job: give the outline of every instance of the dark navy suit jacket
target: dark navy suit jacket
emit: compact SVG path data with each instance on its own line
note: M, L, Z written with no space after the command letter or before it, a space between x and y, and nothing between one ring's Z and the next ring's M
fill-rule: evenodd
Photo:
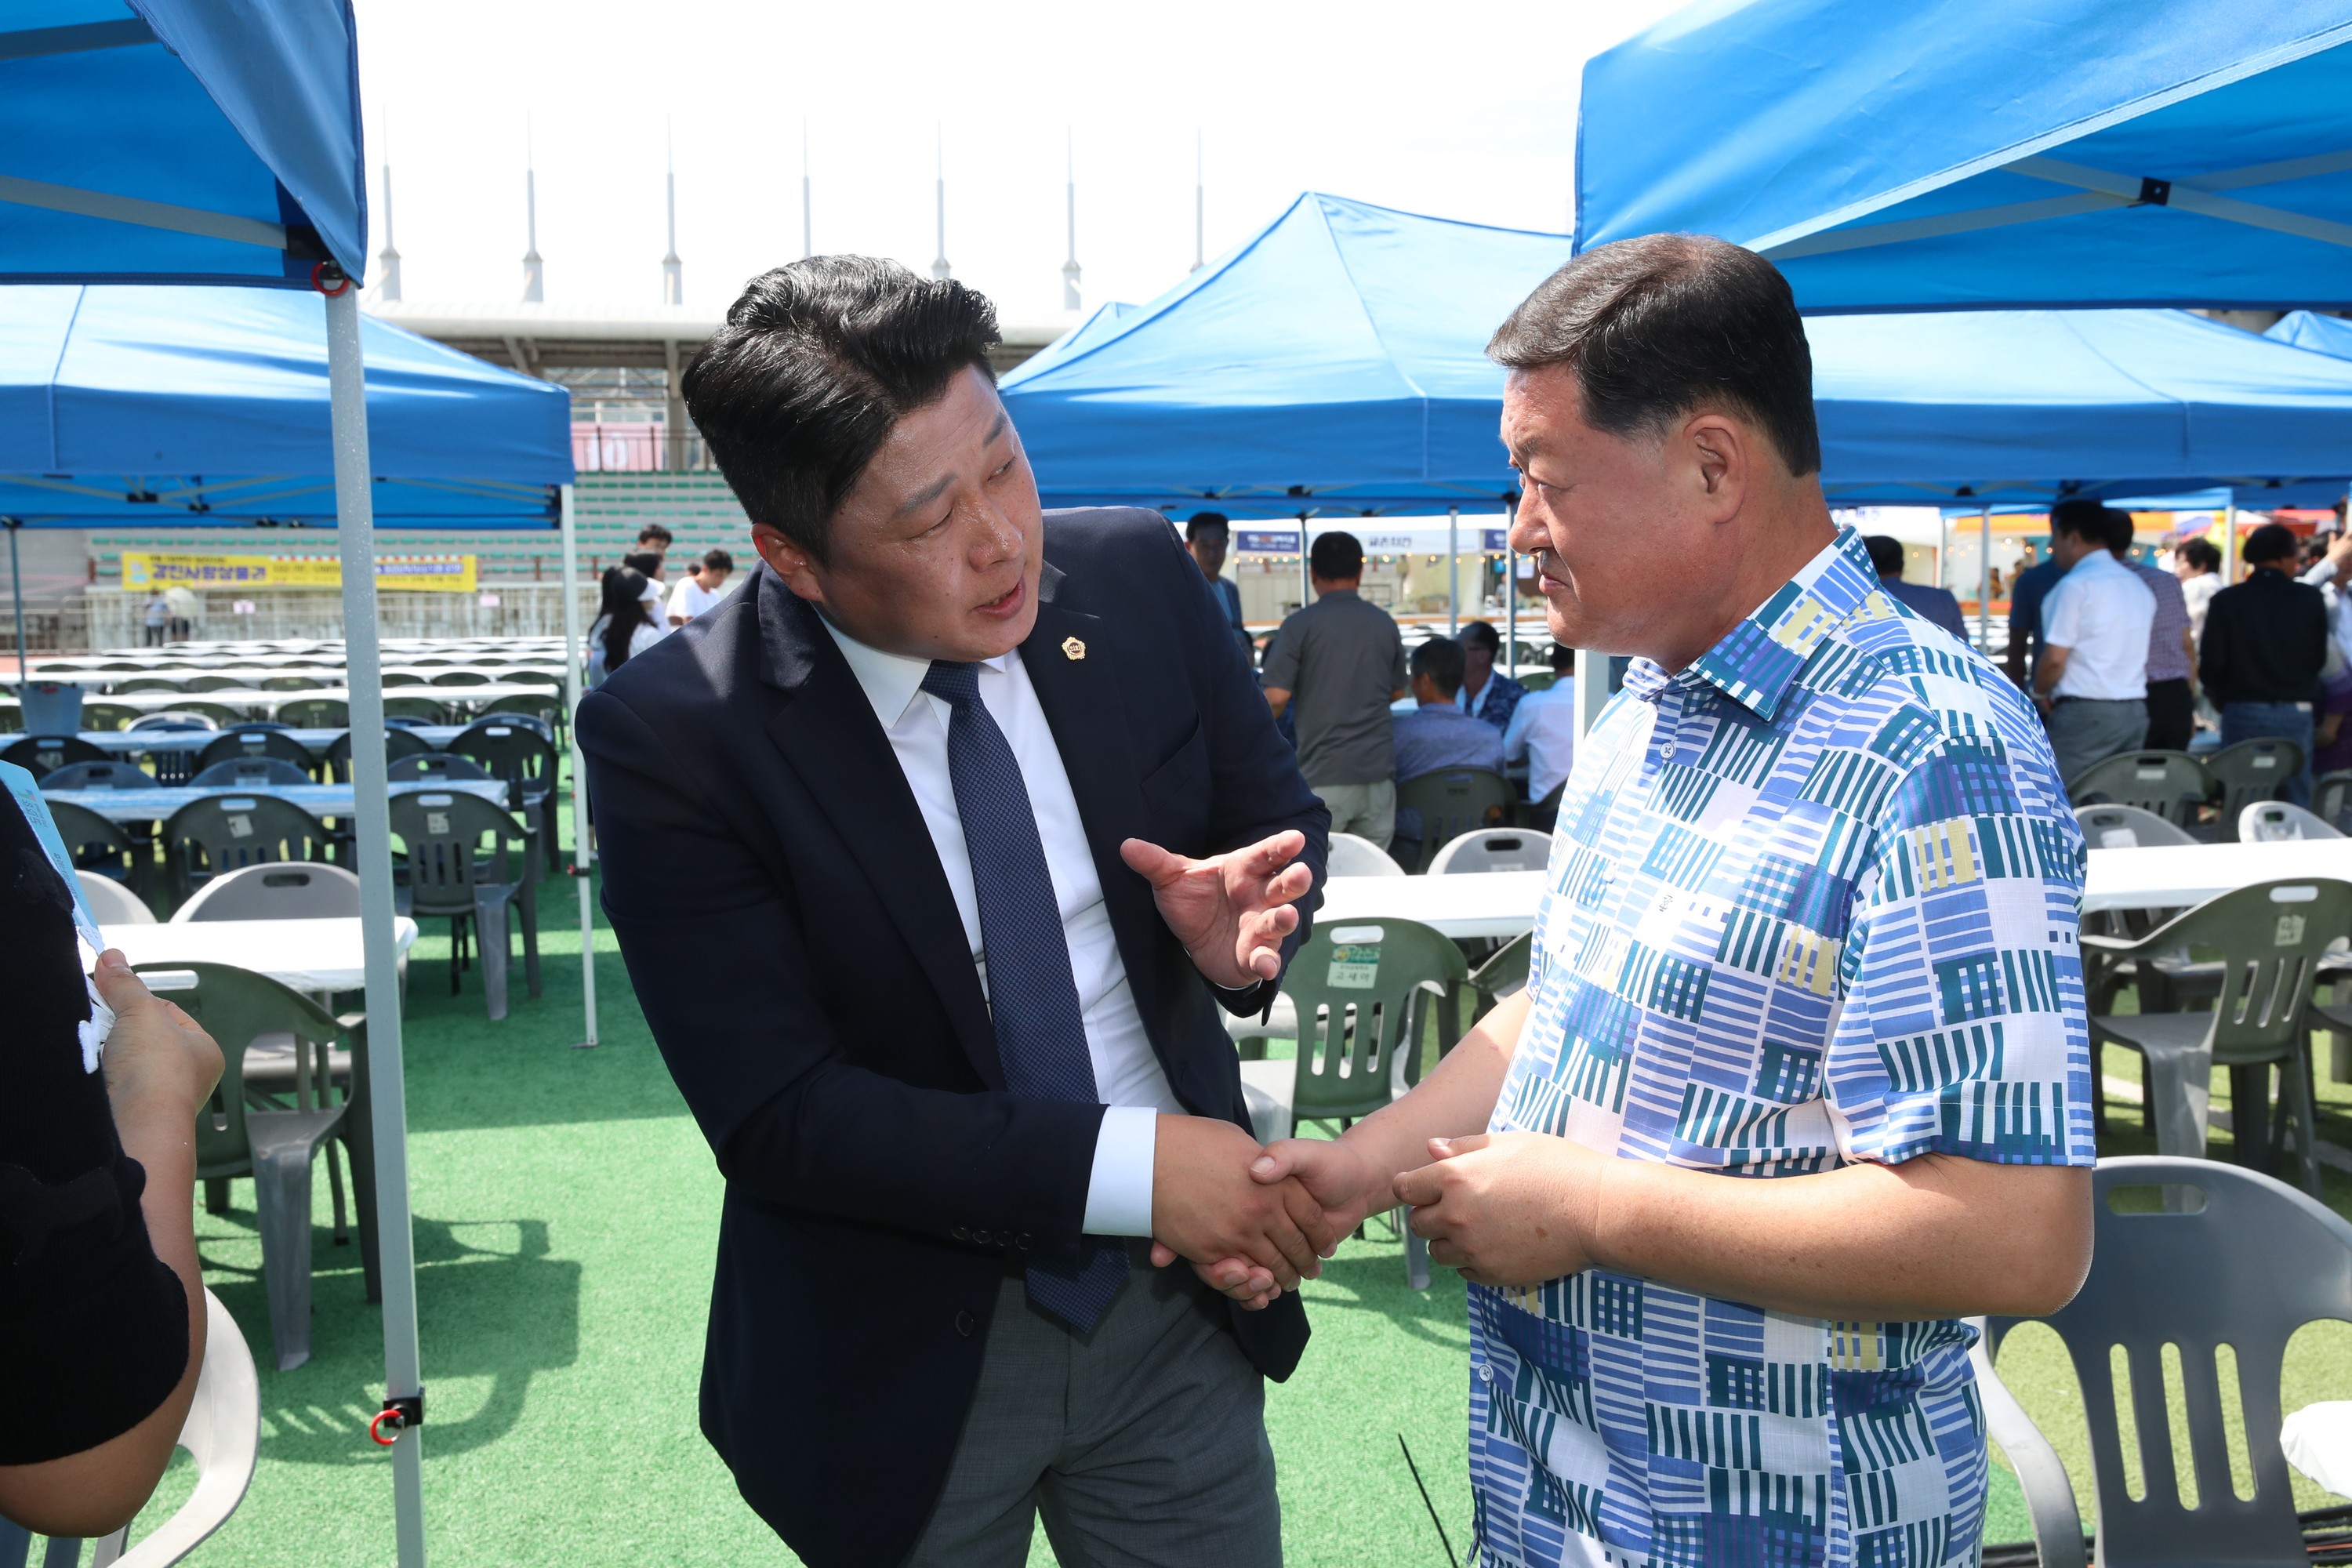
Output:
M813 1568L894 1563L908 1552L935 1503L971 1402L998 1282L1024 1258L1073 1252L1078 1242L1101 1108L1010 1097L964 931L919 807L862 689L817 616L763 565L732 598L616 670L578 713L604 860L605 907L652 1031L727 1180L701 1400L703 1426L751 1504ZM1319 900L1329 816L1305 784L1207 584L1157 513L1092 510L1046 514L1038 622L1020 652L1066 764L1137 1005L1172 1089L1189 1111L1250 1126L1234 1049L1217 1011L1257 1012L1272 987L1223 996L1201 978L1118 850L1132 836L1196 858L1232 849L1287 827L1304 830ZM1286 1377L1308 1337L1298 1299L1287 1294L1263 1313L1231 1312L1240 1346L1268 1376Z

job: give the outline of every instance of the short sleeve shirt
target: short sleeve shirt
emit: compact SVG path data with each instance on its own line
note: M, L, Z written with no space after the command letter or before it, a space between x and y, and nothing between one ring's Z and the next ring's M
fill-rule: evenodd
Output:
M1758 1180L1937 1152L2009 1164L2093 1163L2092 1091L2076 919L2085 854L2036 714L1989 662L1887 599L1855 534L1842 530L1834 542L1694 665L1675 675L1639 658L1577 755L1559 813L1528 982L1533 1003L1491 1125L1572 1139L1616 1156ZM1967 1357L1975 1333L1960 1321L1826 1322L1596 1268L1521 1290L1472 1287L1471 1477L1486 1564L1884 1564L1940 1568L1973 1564L1987 1488L1984 1432Z
M1393 694L1408 684L1401 635L1391 616L1350 589L1335 589L1285 619L1262 678L1265 687L1291 691L1301 771L1309 786L1381 783L1394 777L1391 705Z

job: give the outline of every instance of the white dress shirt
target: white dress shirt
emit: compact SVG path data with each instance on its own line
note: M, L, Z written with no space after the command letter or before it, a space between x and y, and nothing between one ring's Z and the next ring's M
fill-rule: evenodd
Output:
M2147 648L2155 613L2155 595L2138 577L2105 549L2094 549L2075 563L2052 590L2042 607L2044 644L2068 649L2068 658L2053 696L2098 700L2145 700Z
M1529 770L1528 793L1530 800L1541 801L1566 780L1572 768L1576 734L1575 691L1572 678L1563 672L1560 684L1528 693L1516 707L1503 736L1506 762L1528 761Z
M980 696L1013 753L1032 805L1063 924L1098 1096L1108 1109L1097 1141L1082 1229L1096 1236L1150 1236L1157 1115L1183 1113L1147 1036L1123 963L1077 806L1055 741L1017 650L977 665ZM919 805L950 889L985 994L986 976L982 935L971 868L952 786L948 751L950 704L920 689L929 661L886 653L857 641L824 622L871 703Z

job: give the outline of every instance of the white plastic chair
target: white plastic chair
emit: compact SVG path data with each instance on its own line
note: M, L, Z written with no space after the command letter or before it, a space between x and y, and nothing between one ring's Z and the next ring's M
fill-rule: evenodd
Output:
M1349 833L1334 833L1329 836L1327 862L1327 875L1332 877L1355 876L1401 877L1406 875L1403 868L1382 848L1365 838Z
M325 863L288 861L257 863L209 879L171 915L171 922L289 919L357 918L361 912L359 878L343 868Z
M1478 828L1462 834L1441 847L1429 867L1429 875L1485 873L1544 869L1549 858L1551 836L1532 828Z
M2241 842L2262 843L2345 838L2344 833L2311 811L2289 803L2264 801L2246 805L2240 816L2238 836Z
M95 1542L90 1568L165 1568L183 1560L234 1514L247 1491L256 1466L258 1437L258 1384L250 1351L232 1316L210 1291L206 1290L207 1344L192 1404L176 1443L190 1452L198 1468L198 1482L187 1500L164 1521L126 1552L129 1525ZM0 1520L0 1557L22 1564L29 1543L26 1531ZM44 1563L74 1563L79 1559L79 1541L51 1539L44 1554Z
M2075 808L2075 814L2088 848L2145 847L2165 846L2194 846L2201 842L2190 832L2154 812L2137 806L2104 804Z
M124 924L156 924L154 915L142 900L121 882L85 869L76 869L76 879L91 912L100 926Z

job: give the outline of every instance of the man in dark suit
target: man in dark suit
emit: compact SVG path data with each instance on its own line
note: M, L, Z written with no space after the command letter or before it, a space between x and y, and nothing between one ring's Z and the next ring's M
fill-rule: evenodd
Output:
M1336 1240L1331 1220L1297 1184L1260 1182L1234 1054L1215 1011L1261 1012L1303 931L1322 875L1328 816L1302 780L1205 583L1158 515L1108 509L1046 515L987 367L994 311L976 292L862 258L819 258L755 279L685 378L688 406L751 517L762 564L739 594L614 674L579 713L604 859L604 902L654 1034L728 1181L701 1396L703 1426L751 1503L810 1564L1021 1564L1040 1510L1062 1563L1278 1564L1281 1548L1261 1378L1286 1376L1307 1338L1294 1287Z

